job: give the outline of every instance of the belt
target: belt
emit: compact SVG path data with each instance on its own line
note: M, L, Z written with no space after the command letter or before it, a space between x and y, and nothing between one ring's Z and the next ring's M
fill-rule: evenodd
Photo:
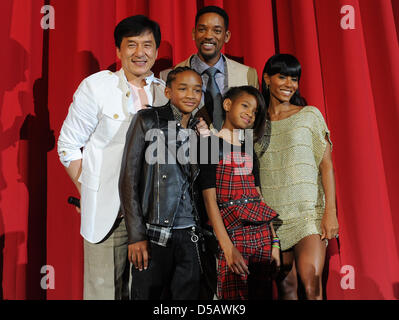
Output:
M255 198L244 198L233 200L225 201L227 202L218 203L219 208L226 208L231 206L244 204L256 202L260 202L262 200L258 197L253 197Z

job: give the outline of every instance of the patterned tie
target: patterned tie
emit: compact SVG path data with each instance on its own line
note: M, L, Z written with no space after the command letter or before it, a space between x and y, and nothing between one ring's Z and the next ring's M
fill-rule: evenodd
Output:
M209 94L212 99L213 103L213 108L211 109L213 114L213 125L219 132L221 129L223 120L222 107L222 97L220 91L216 82L215 77L216 73L220 71L214 67L211 67L204 71L209 77L207 85L206 94Z

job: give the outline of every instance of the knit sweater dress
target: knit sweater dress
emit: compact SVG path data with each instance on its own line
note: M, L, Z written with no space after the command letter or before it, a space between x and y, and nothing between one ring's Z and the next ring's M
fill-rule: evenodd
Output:
M319 166L327 146L326 137L332 147L329 130L321 113L316 107L306 106L295 114L285 119L271 122L270 145L264 154L258 154L260 169L261 190L266 203L278 213L279 217L273 223L281 242L281 251L287 250L292 247L305 237L312 234L322 234L321 222L325 206L324 190L322 184ZM259 152L259 146L255 146L255 150Z

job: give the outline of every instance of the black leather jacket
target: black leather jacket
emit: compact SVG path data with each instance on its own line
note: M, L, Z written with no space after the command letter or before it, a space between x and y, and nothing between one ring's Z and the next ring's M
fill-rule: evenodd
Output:
M176 137L169 137L168 126L168 121L175 121L171 107L167 104L166 106L141 110L134 117L127 133L126 142L122 161L119 185L121 204L121 209L125 217L129 244L149 239L146 235L146 223L167 227L172 226L178 206L183 194L182 189L184 183L188 177L184 172L181 165L175 160L175 164L168 164L167 154L164 164L160 161L153 163L146 162L146 153L153 153L156 145L153 141L146 141L146 134L148 140L149 130L154 129L162 129L157 133L163 135L161 139L166 151L171 151L167 148L175 143L178 149L181 144ZM199 174L199 167L195 164L190 164L190 192L194 213L195 220L199 226L199 212L204 210L202 199L196 181ZM176 134L181 127L175 123Z

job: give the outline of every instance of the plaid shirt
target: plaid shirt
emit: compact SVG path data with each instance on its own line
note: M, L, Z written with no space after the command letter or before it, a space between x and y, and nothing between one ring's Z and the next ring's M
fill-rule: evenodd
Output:
M161 246L165 247L169 244L172 234L172 228L170 227L164 227L148 224L146 224L147 228L147 235L149 239L151 242Z
M170 242L172 236L173 228L171 227L164 227L155 225L147 224L146 223L147 231L147 235L149 239L151 242L164 247L168 246ZM181 112L174 105L170 104L175 120L176 120L179 127L181 126L181 121L183 116ZM192 120L192 116L191 115L190 120L191 121Z

